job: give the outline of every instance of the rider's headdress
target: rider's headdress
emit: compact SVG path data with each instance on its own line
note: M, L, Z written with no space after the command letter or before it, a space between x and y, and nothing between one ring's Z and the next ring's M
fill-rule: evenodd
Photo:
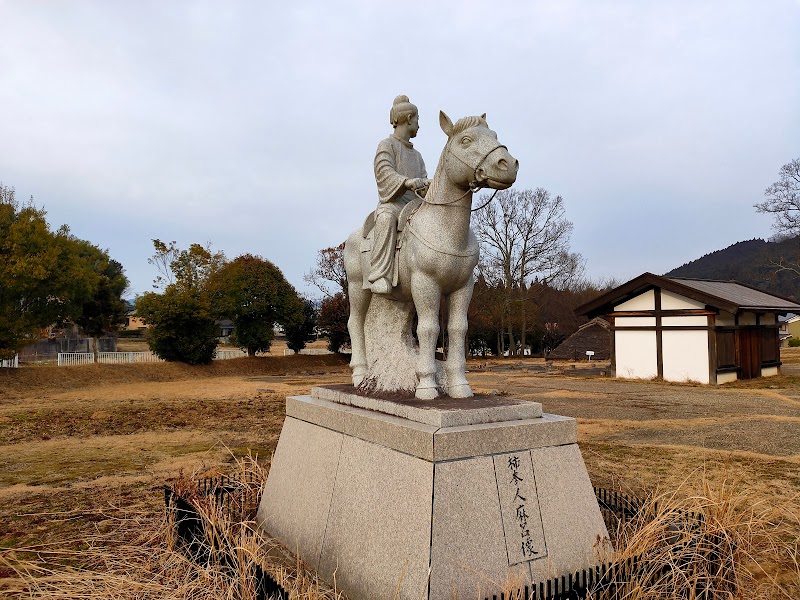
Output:
M417 107L411 103L408 97L404 95L399 95L394 100L393 105L390 111L390 123L395 127L401 122L403 118L407 118L417 113L418 111Z

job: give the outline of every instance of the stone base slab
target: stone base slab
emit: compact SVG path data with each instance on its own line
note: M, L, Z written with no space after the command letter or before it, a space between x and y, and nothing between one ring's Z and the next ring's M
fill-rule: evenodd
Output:
M552 415L514 421L450 427L439 427L307 396L287 398L287 416L274 457L257 518L260 526L354 600L481 598L501 593L503 586L514 587L583 569L600 561L595 542L608 537L575 437L575 420Z
M415 398L413 394L408 395L400 394L385 398L362 394L353 385L334 385L328 386L313 387L311 395L316 398L384 413L421 423L441 427L447 427L538 418L542 416L542 407L540 403L521 399L493 396L478 396L462 399L444 397L433 400L420 400Z

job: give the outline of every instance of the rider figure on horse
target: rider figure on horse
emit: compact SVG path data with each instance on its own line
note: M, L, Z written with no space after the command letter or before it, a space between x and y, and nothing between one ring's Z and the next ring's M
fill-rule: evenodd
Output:
M409 140L417 135L419 127L418 109L404 94L394 99L390 114L390 122L394 129L393 134L379 143L376 153L374 164L379 200L375 215L370 271L368 278L372 293L390 294L392 290L394 259L397 237L398 218L401 210L415 198L415 191L423 196L429 184L423 158Z

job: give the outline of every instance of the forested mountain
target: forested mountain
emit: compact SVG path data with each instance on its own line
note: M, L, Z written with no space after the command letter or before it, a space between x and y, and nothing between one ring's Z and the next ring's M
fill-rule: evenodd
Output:
M790 271L776 272L775 265L782 260L786 263L793 263L800 271L800 238L792 238L777 242L766 241L762 239L755 239L736 243L724 249L712 252L668 272L665 276L723 280L733 280L757 287L771 293L796 300L800 300L800 275Z

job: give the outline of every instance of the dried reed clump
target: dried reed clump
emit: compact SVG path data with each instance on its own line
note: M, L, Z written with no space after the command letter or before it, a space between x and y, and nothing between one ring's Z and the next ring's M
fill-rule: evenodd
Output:
M64 541L63 548L83 546L78 550L38 546L0 552L0 566L16 572L18 584L2 590L12 597L76 599L141 599L256 600L257 570L262 569L288 591L292 600L347 600L317 579L303 564L292 559L274 543L260 535L254 523L257 494L248 493L260 490L266 479L266 472L253 457L247 457L238 462L238 476L225 482L235 490L228 494L224 506L218 494L201 494L193 478L182 475L172 484L175 492L190 502L200 516L205 536L196 546L189 548L175 534L175 510L165 510L162 515L119 509L104 513L106 526L81 540Z
M800 531L796 502L778 507L752 497L745 487L725 482L716 489L705 479L700 493L685 497L683 488L669 494L655 495L646 501L636 517L619 524L614 535L618 561L635 560L638 564L632 575L623 573L611 578L606 587L593 591L592 600L719 600L800 599L800 567L798 563L799 542L790 532Z
M188 501L200 517L204 538L189 548L176 534L175 510L164 511L162 515L119 508L105 515L105 524L83 540L80 551L41 546L0 551L0 567L14 570L20 585L0 591L19 598L106 599L130 598L145 599L255 600L258 570L266 571L295 600L346 600L344 595L325 585L306 567L256 530L254 519L258 494L266 480L266 470L251 456L238 462L238 476L226 481L229 488L224 507L220 495L199 491L194 477L180 476L172 486L176 493ZM640 508L638 515L611 528L618 562L636 558L639 562L633 573L613 572L602 588L590 591L591 600L764 600L800 598L800 513L796 501L779 507L753 498L745 487L726 483L715 489L706 480L698 494L687 495L685 487L669 494L654 495ZM507 600L522 598L521 582L511 581L504 586Z

